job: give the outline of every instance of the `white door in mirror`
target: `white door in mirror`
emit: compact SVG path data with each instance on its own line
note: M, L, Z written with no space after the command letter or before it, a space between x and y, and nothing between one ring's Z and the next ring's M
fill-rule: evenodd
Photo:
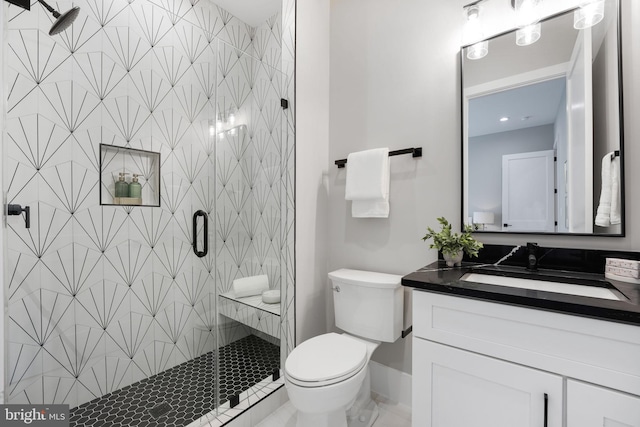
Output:
M502 209L503 231L515 232L521 231L553 232L555 228L554 190L555 186L554 169L554 150L549 150L542 151L507 155L502 155Z

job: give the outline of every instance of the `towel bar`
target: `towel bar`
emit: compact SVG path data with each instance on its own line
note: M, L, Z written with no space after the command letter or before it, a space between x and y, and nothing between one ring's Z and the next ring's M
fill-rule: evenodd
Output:
M417 157L422 157L422 147L417 147L415 148L410 148L392 151L389 152L389 157L394 156L408 154L412 154L412 157L416 158ZM342 159L334 161L335 165L339 168L344 168L346 163L347 163L347 159Z

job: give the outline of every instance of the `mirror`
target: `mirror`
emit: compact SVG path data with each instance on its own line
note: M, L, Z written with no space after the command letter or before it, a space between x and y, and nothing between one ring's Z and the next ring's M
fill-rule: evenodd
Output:
M516 30L489 39L488 55L471 61L467 56L470 46L461 50L462 65L463 147L463 190L462 224L472 224L480 232L536 233L624 236L624 196L619 29L619 0L606 0L604 19L592 27L581 30L574 29L574 9L541 21L541 38L529 46L516 46Z

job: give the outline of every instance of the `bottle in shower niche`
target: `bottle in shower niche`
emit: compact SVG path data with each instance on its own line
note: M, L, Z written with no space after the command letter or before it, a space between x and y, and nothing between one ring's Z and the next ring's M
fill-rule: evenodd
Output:
M129 185L125 180L125 175L127 175L127 173L121 173L123 172L119 173L119 178L117 182L115 184L115 197L128 197L129 193Z
M141 191L142 187L140 183L139 182L139 174L133 174L132 182L129 184L128 195L131 198L136 198L141 199Z

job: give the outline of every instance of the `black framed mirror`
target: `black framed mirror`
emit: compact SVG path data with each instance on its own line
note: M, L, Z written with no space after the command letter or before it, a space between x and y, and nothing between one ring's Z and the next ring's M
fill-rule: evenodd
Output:
M523 47L516 44L517 29L488 39L488 55L478 59L469 59L470 45L461 49L463 129L462 134L462 224L473 224L478 232L588 235L593 236L624 236L624 167L619 0L604 0L604 18L592 27L577 30L574 26L576 8L540 21L541 38L532 44Z

